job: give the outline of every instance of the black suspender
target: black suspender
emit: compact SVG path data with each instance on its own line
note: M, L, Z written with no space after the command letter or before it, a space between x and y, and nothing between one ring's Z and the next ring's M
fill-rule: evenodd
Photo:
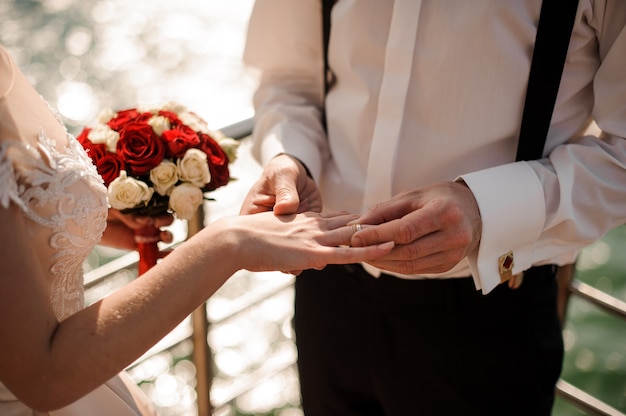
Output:
M533 54L519 138L516 160L534 160L542 158L543 151L560 83L572 31L577 10L578 0L543 0Z
M577 10L578 0L544 0L542 4L533 54L519 138L516 160L532 160L541 159L554 107ZM330 73L328 63L328 45L330 30L330 12L335 0L322 0L322 8L325 94L328 90L330 81Z
M324 74L324 96L328 92L330 81L331 76L328 63L328 47L330 31L330 16L332 7L336 0L322 0L322 14L323 42Z

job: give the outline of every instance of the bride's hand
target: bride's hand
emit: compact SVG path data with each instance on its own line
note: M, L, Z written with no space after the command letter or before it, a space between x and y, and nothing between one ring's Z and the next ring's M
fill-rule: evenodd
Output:
M153 227L157 229L171 225L174 219L171 214L166 214L154 217L144 216L140 216L132 214L124 214L117 210L110 208L108 212L107 227L102 237L101 244L122 249L133 250L136 248L135 235L135 230L147 227ZM161 242L170 243L173 239L172 233L166 230L161 230L159 235Z
M252 271L271 271L275 270L297 274L302 270L314 268L320 269L329 264L345 264L373 260L385 255L393 248L393 242L363 247L349 247L349 242L356 228L345 225L359 216L344 213L330 214L307 213L292 215L276 216L272 211L255 214L224 218L225 228L224 236L238 251L234 254L239 257L243 268Z

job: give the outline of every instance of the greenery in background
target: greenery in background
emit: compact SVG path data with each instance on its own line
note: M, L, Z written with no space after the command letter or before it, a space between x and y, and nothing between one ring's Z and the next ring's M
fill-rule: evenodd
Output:
M564 380L593 395L626 414L626 321L621 320L578 298L572 297L569 304L564 334L566 351L562 375ZM620 226L608 233L604 238L585 249L579 257L575 278L605 292L622 301L626 300L626 226ZM555 405L554 416L578 416L584 413L559 399Z

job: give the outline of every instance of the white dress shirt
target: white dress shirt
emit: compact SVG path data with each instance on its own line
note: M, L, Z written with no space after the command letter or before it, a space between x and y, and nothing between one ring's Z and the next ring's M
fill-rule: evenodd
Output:
M460 277L472 274L477 288L487 293L500 283L499 257L512 250L516 274L536 265L573 263L579 250L626 220L626 0L580 0L566 64L542 160L515 163L517 141L541 0L493 0L467 1L439 0L339 0L333 9L328 62L337 80L326 97L328 135L320 122L323 104L321 11L320 0L257 0L250 20L245 62L260 71L259 86L255 99L254 152L262 164L282 151L303 160L321 188L325 211L362 212L372 205L407 190L460 177L468 184L478 203L483 223L480 247L455 267L442 275L402 276L408 278ZM589 133L595 122L603 133Z

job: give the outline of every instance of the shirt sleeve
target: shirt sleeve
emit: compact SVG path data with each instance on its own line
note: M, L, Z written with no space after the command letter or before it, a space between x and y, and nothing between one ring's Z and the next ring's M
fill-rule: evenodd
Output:
M560 265L574 262L578 251L599 238L611 229L626 222L626 75L623 52L626 48L625 13L607 13L612 4L624 8L619 2L606 2L606 19L598 23L598 36L600 64L593 81L593 118L599 130L587 132L549 150L542 160L508 164L461 176L476 197L483 221L483 230L479 248L468 257L477 287L487 293L500 283L499 258L513 252L513 274L519 273L534 265L553 263Z
M255 124L252 154L262 165L279 153L287 153L296 157L308 167L315 179L319 178L324 158L328 157L328 146L322 121L323 111L323 70L320 2L315 0L256 0L250 19L243 61L258 77L258 87L254 96L255 114Z

